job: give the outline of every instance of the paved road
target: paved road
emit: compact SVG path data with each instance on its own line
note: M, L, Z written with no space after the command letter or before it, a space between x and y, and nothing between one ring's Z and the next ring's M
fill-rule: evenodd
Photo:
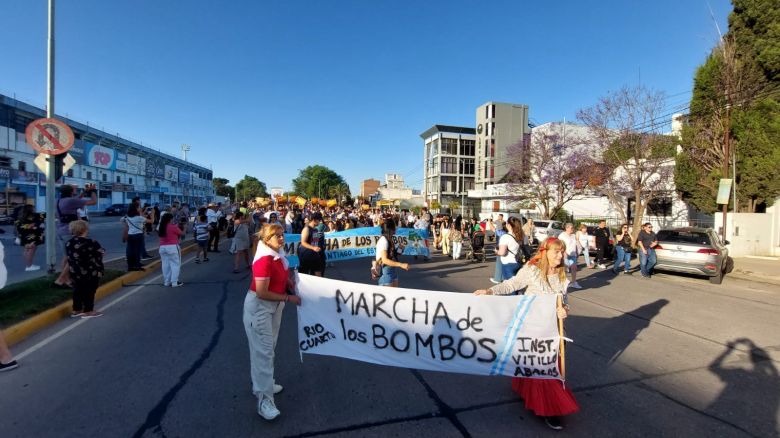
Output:
M182 289L162 288L157 273L101 303L107 315L95 320L64 321L14 348L23 366L0 376L0 429L3 437L61 437L80 436L123 437L293 437L316 436L374 437L396 436L491 437L553 434L525 408L510 389L510 379L407 370L321 356L299 356L296 349L295 308L286 308L277 352L276 377L286 388L276 399L283 416L270 423L257 416L250 386L246 339L241 321L242 304L249 278L248 273L232 274L228 255L222 252L205 265L184 264ZM568 380L583 410L568 418L567 433L578 436L778 436L780 384L778 369L780 357L780 287L729 278L719 288L699 279L659 275L650 280L592 271L581 282L586 288L571 295L572 315L567 321L567 334L575 340L568 350ZM402 274L402 286L468 292L486 285L493 266L437 259L415 265L412 272ZM342 262L327 273L334 278L366 282L367 261ZM728 342L749 339L732 351Z
M14 226L1 226L5 233L0 235L0 239L5 249L5 263L9 274L8 283L13 283L37 277L45 274L47 267L45 252L45 245L39 246L36 251L34 264L41 266L41 271L25 272L25 266L22 256L23 248L14 244ZM91 217L90 222L90 237L99 241L106 250L105 260L110 260L118 258L124 258L126 245L121 242L122 225L119 217ZM153 234L146 237L147 250L158 248L158 237ZM57 244L58 262L62 257L62 252Z

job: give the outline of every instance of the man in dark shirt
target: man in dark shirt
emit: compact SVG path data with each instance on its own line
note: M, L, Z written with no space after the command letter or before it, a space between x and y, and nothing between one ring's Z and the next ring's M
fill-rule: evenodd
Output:
M653 226L648 222L643 225L637 239L637 246L639 247L640 267L640 271L643 278L650 278L653 268L656 263L656 259L655 248L658 244L656 235L653 231Z
M594 232L595 241L596 249L596 255L595 262L598 267L603 269L607 267L604 263L605 257L605 251L608 245L610 235L609 231L606 227L606 221L602 219L599 223L598 228Z

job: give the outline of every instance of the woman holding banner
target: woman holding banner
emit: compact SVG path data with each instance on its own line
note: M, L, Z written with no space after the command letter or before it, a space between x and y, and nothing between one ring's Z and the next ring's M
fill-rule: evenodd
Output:
M408 271L409 267L408 263L402 263L398 262L398 252L393 238L396 231L396 224L394 220L385 220L382 226L382 235L376 243L376 264L381 266L381 275L378 279L378 285L383 286L398 287L399 283L397 269L400 268Z
M281 414L274 403L274 394L279 393L284 388L274 382L274 351L279 331L283 309L287 301L298 305L302 304L299 296L287 294L287 290L294 290L294 282L289 276L289 267L284 250L284 229L281 224L265 224L258 234L259 241L252 268L253 278L244 302L243 321L249 344L252 386L253 392L258 398L258 414L269 421Z
M557 315L560 320L567 318L566 292L569 282L566 276L566 268L563 262L566 246L562 240L551 237L540 244L537 254L511 278L488 289L475 291L474 295L507 295L524 288L525 295L542 294L553 294L562 295L561 305L557 308ZM512 385L513 389L525 402L525 407L544 419L546 424L552 429L559 430L563 428L560 417L579 411L579 407L570 389L566 388L560 380L548 379L513 378Z

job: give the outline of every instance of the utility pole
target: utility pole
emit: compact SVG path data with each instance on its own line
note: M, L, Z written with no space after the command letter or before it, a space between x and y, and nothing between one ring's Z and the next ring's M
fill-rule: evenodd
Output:
M729 178L729 166L730 162L729 157L731 156L730 145L730 104L727 102L726 107L724 148L722 172L723 178ZM723 205L722 210L722 238L725 242L727 234L726 228L727 224L728 202L727 200ZM732 184L736 183L732 180Z
M55 174L56 170L55 155L47 155L48 173L46 183L46 211L47 213L45 222L46 246L46 259L49 266L48 271L50 274L55 272L56 258L56 243L55 200ZM48 26L47 49L47 99L46 118L54 118L55 110L55 98L54 98L55 86L55 0L48 0Z

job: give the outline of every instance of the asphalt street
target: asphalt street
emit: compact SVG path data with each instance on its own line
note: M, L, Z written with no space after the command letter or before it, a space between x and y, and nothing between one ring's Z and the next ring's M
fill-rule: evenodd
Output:
M181 288L162 288L158 271L98 304L106 316L90 320L65 320L13 347L21 366L15 371L0 374L0 430L3 437L296 437L319 436L370 437L400 436L485 437L556 435L530 413L511 390L509 378L475 376L394 368L330 357L298 354L295 307L287 306L277 349L275 378L285 389L275 398L282 415L271 423L258 416L250 385L247 343L242 323L242 305L249 280L249 271L233 275L231 256L225 250L206 264L195 265L186 255ZM780 286L726 277L720 287L698 278L660 275L649 280L587 269L583 290L570 294L571 315L566 321L567 335L575 341L567 348L567 379L582 409L566 419L566 434L577 436L778 436L780 396L780 317ZM432 262L414 262L412 270L401 274L401 286L467 293L486 286L494 265L449 260L437 255ZM327 277L368 283L368 260L341 262L328 269Z

